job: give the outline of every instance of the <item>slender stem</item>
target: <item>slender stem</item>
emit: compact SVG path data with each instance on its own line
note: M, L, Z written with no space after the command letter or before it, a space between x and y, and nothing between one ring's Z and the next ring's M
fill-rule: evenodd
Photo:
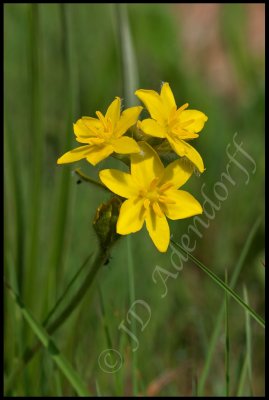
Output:
M230 389L230 347L229 326L229 297L227 291L225 293L225 345L225 371L226 391L226 397L229 397ZM227 269L225 272L225 283L228 284L228 278Z
M127 250L128 264L129 280L130 300L131 304L134 304L135 300L135 289L134 270L132 248L131 243L132 237L129 235L127 238ZM136 352L133 352L132 357L132 373L133 395L137 396L138 392L137 377L137 370L136 372L137 364L137 356ZM137 336L136 333L136 324L134 318L132 318L131 323L131 330L135 337Z
M96 181L87 175L79 169L75 169L74 171L76 175L78 175L80 179L81 179L86 182L93 184L111 193L111 191L105 186L101 183L97 181Z
M42 324L43 326L47 326L49 321L58 308L59 306L65 298L65 297L74 283L77 279L80 274L84 269L88 263L89 259L91 258L92 254L90 254L86 259L82 265L76 273L60 297L59 297L54 306L48 314Z
M248 311L251 316L264 328L265 328L265 322L263 318L259 315L250 307L238 296L236 292L235 292L228 286L215 274L204 265L202 263L189 253L180 245L172 240L173 243L177 246L202 270L216 283L223 289L227 292L228 292L230 296L234 298L237 302L239 304L247 311Z
M221 331L223 318L225 311L225 300L224 300L218 313L216 321L215 326L211 335L204 365L202 372L201 372L198 384L198 395L202 397L204 393L204 389L208 375L209 375L210 367L212 363L214 350L216 347L219 336ZM251 246L261 222L260 216L255 222L250 230L247 238L245 242L242 250L233 270L231 279L229 284L231 288L234 288L238 280L239 275L241 271Z
M131 106L137 103L134 93L138 85L138 75L134 49L133 47L129 23L127 4L116 4L116 9L118 22L119 34L120 51L122 67L122 72L123 90L126 106ZM128 264L129 276L130 300L133 305L135 299L135 291L133 259L131 247L131 237L127 237ZM132 373L133 395L137 396L138 392L136 371L137 359L136 351L132 356ZM136 336L136 327L135 322L132 318L131 330ZM132 133L135 137L135 132Z

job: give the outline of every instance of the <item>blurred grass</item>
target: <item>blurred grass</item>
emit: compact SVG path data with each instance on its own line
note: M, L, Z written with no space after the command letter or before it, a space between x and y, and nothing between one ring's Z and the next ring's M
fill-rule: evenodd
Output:
M63 152L76 145L73 138L72 123L82 115L93 115L96 110L105 110L115 95L123 96L116 10L112 4L37 4L4 4L5 162L5 274L14 287L22 293L25 304L38 321L42 320L66 287L85 258L97 248L97 240L91 225L96 207L110 195L84 182L78 186L71 171L78 166L95 180L99 171L105 167L121 167L117 160L105 160L95 168L83 161L71 166L56 166L56 160ZM200 187L206 182L206 193L212 194L213 186L225 169L228 160L224 150L235 132L257 164L257 170L247 186L241 171L233 171L236 187L229 187L229 196L197 244L196 257L204 263L216 267L215 273L221 276L226 268L230 277L253 222L264 210L264 57L255 58L246 44L248 15L244 4L220 6L219 21L223 50L233 66L239 90L235 97L222 95L207 81L202 60L190 69L185 54L187 50L181 30L180 13L175 5L132 4L128 7L140 80L139 88L159 89L161 81L170 82L178 104L188 101L192 107L204 111L209 117L208 123L195 144L203 156L207 170L201 177L194 177L188 186L196 197L201 200ZM203 369L217 315L225 295L196 269L185 267L177 279L168 281L169 293L165 299L161 299L161 286L153 284L151 276L156 264L171 270L170 253L158 254L144 230L131 237L136 298L146 300L152 310L151 320L144 332L139 332L140 324L136 328L140 344L136 356L137 387L145 393L151 382L167 370L180 368L177 379L160 389L159 395L191 395L193 374L199 378ZM125 240L121 240L114 249L109 264L102 269L98 280L106 312L106 321L113 345L124 352L124 367L117 375L120 385L115 384L114 377L104 373L98 366L98 356L107 346L98 297L93 287L81 306L54 336L62 352L89 386L91 393L132 395L132 345L118 329L130 306L129 281ZM26 368L26 375L18 377L10 395L72 395L73 391L64 377L55 374L53 365L45 352L41 352ZM245 282L250 305L261 315L264 310L264 230L262 225L252 241L237 282L240 289ZM33 336L7 295L5 299L5 375L10 376L25 347L33 344ZM234 378L240 357L245 351L245 317L239 306L229 307L230 361L230 394L237 393L238 385ZM225 333L224 327L217 340L209 375L204 388L205 395L223 395L225 391L225 368L223 355L225 350ZM254 395L264 395L264 340L262 328L252 324L252 382ZM190 220L171 222L171 230L178 239L184 233ZM239 394L249 394L249 379L242 379ZM35 253L28 264L28 243ZM38 19L29 20L33 6ZM246 374L249 367L246 360Z

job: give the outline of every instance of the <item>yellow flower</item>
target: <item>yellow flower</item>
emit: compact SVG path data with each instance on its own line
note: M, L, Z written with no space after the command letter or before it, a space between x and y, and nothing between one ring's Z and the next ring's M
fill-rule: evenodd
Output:
M172 92L168 83L163 83L160 94L152 90L137 90L135 93L140 100L144 103L150 114L152 119L146 119L141 122L138 122L138 127L145 133L152 136L160 138L166 138L175 152L180 156L185 156L196 165L200 172L204 172L204 166L202 158L194 148L185 141L199 136L197 133L201 131L208 118L204 113L196 110L186 110L189 105L188 102L177 109L176 103Z
M125 235L139 231L145 222L150 236L159 251L164 252L167 250L170 239L170 232L168 223L166 217L173 220L185 218L202 213L202 208L198 201L186 191L178 190L189 178L193 171L184 161L184 159L179 159L171 163L165 168L156 152L145 142L139 142L141 153L131 155L131 174L113 169L102 170L99 174L101 181L113 192L122 197L127 198L124 202L121 207L116 229L118 234Z
M84 158L93 165L95 165L110 155L114 152L121 154L127 154L139 152L139 147L134 139L127 137L123 137L127 130L136 123L140 113L143 107L139 106L129 108L121 113L121 101L119 97L116 97L114 101L110 104L105 116L99 111L95 112L98 118L83 117L76 122L73 126L77 141L86 145L76 148L66 153L56 161L59 164L75 162Z

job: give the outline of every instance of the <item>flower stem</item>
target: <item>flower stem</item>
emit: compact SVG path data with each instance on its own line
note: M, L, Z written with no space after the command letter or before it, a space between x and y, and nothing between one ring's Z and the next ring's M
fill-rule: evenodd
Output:
M97 181L96 181L87 175L79 169L75 169L74 171L76 175L78 175L80 179L84 181L95 185L107 191L111 192L108 188L101 183Z

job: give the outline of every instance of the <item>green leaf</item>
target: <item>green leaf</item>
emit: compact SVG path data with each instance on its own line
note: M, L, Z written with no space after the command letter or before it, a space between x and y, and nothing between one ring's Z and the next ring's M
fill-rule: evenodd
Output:
M51 337L42 326L33 316L23 303L21 299L18 294L16 294L8 283L6 283L7 288L8 288L11 295L22 314L29 326L47 350L49 354L79 396L89 396L89 393L84 383L81 379L77 372L73 369L72 365L65 358L60 352L58 348L55 343Z
M185 253L199 268L209 276L212 280L232 297L236 300L238 304L242 306L264 329L265 327L265 322L263 318L259 315L249 306L243 301L239 295L235 292L227 285L215 274L202 263L197 259L189 253L180 245L172 240L173 244L175 245Z

